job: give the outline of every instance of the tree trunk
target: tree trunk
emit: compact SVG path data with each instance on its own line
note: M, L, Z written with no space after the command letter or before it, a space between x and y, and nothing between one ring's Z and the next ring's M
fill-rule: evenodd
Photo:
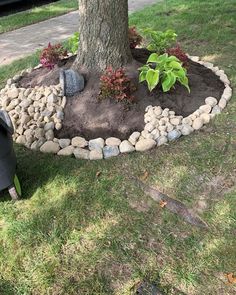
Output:
M78 0L79 4L79 27L80 39L78 53L77 57L74 63L73 68L79 71L80 70L87 72L103 72L109 65L116 69L127 64L132 59L128 39L128 0Z

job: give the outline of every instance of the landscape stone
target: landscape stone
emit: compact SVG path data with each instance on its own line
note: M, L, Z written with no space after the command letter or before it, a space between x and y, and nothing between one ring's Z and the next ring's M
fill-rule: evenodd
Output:
M63 149L69 146L71 142L71 140L69 139L59 139L58 142L61 148Z
M79 148L80 147L74 149L74 156L79 159L89 159L89 157L90 151L85 149Z
M75 148L73 148L75 147L71 145L69 146L68 146L60 150L57 154L60 155L65 156L69 156L73 154Z
M119 147L120 148L120 152L123 153L129 153L135 151L135 147L129 142L131 141L125 140L123 141L122 141Z
M155 140L151 139L144 139L140 140L136 143L135 148L138 151L146 151L152 149L156 144Z
M208 97L205 99L205 103L211 106L211 107L215 107L213 106L217 105L218 102L216 98L212 97Z
M91 160L98 160L103 159L103 156L102 149L94 149L90 151L89 158Z
M105 145L112 146L119 146L121 142L121 140L115 137L109 137L111 138L107 138L105 142L107 144Z
M194 130L198 130L203 126L203 122L201 118L199 117L197 118L193 121L193 122L192 126Z
M92 150L99 150L103 149L103 148L105 144L105 142L103 138L95 138L97 139L93 139L89 141L89 149Z
M169 132L168 131L167 137L169 141L173 141L178 139L181 135L181 132L178 130L173 130Z
M87 141L82 137L77 136L73 138L72 139L71 143L74 147L78 147L83 148L87 146L88 146L88 141Z
M103 152L104 158L108 158L116 156L120 153L119 150L118 146L106 146L103 148Z
M40 147L40 151L44 153L53 153L55 154L59 152L60 148L59 144L55 142L51 141L47 141Z

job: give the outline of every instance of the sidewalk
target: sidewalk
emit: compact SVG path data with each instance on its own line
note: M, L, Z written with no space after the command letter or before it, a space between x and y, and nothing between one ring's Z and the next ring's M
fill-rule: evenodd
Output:
M38 23L9 32L0 34L0 66L9 64L13 61L26 56L33 53L38 49L45 47L50 42L54 43L57 42L61 42L71 36L74 32L78 31L78 10L70 13ZM129 4L129 12L131 13L135 11L143 8L147 5L151 5L161 0L128 0Z

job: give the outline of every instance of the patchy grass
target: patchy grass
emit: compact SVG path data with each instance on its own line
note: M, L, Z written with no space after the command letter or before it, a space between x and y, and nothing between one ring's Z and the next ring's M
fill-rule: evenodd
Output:
M0 294L69 294L130 294L130 288L141 279L157 283L164 294L210 295L215 294L233 295L236 291L235 285L227 285L224 274L232 271L235 275L236 247L235 237L236 229L236 169L236 104L234 95L232 100L224 112L203 129L168 146L162 147L147 153L137 153L103 161L91 162L40 154L15 145L18 161L18 173L22 183L24 199L16 203L11 202L6 192L1 194L0 213ZM168 7L163 2L131 15L130 22L141 28L149 26L161 29L173 28L178 32L179 38L189 53L199 55L225 69L232 82L234 90L236 85L236 52L235 27L236 18L234 0L223 1L213 0L209 2L203 1L168 0ZM146 170L149 175L146 182L185 203L189 208L194 208L209 225L209 230L202 230L192 227L143 194L129 176L142 176ZM35 63L35 56L4 68L4 74L0 71L2 83L9 77L30 63ZM101 171L101 175L96 177L97 171Z
M61 15L65 14L78 8L78 1L76 0L69 0L71 1L63 0L59 0L59 1L49 4L38 7L35 7L31 9L25 11L2 17L1 16L0 27L0 33L2 33L10 31L32 24L45 20Z

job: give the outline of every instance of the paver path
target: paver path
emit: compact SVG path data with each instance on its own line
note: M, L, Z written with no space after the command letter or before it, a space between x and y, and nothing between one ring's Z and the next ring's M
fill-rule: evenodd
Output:
M15 60L28 55L34 52L38 49L46 46L50 42L60 42L71 36L75 31L78 31L78 10L70 13L57 17L38 23L9 32L0 34L0 66L8 64ZM142 9L146 5L151 5L161 0L128 0L129 6L129 12L131 13L137 10Z

